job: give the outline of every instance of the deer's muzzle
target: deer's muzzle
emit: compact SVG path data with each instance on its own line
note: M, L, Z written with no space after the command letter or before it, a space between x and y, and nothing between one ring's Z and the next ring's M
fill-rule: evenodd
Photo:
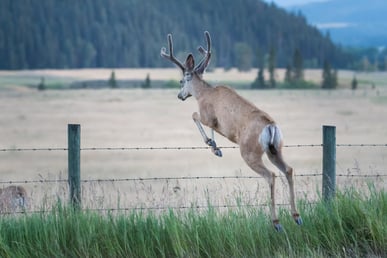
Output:
M178 98L183 101L185 101L188 97L192 96L190 94L188 95L182 94L181 91L178 95Z

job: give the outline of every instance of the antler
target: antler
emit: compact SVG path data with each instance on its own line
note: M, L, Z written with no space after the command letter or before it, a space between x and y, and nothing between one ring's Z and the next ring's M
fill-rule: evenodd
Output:
M198 47L198 50L204 57L197 66L196 65L195 71L201 74L205 71L209 64L211 56L211 40L210 35L208 31L205 31L204 33L206 38L207 44L207 50L206 50L201 46Z
M161 48L161 56L171 61L175 64L183 71L185 70L184 65L178 60L174 57L173 52L173 48L172 35L170 34L168 34L168 40L169 52L169 56L166 52L166 48L164 47Z

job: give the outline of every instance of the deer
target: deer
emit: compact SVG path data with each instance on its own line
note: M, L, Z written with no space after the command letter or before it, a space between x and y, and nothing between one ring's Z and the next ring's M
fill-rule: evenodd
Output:
M16 212L20 210L24 211L27 205L26 198L27 200L27 192L23 186L16 185L13 185L0 189L0 214L3 213L11 213Z
M176 65L183 72L183 77L180 81L181 88L178 94L178 99L183 101L192 96L196 99L199 111L192 114L192 118L198 129L205 143L210 147L212 152L218 157L222 157L222 151L217 145L214 139L214 131L240 146L239 147L241 156L247 165L254 171L266 179L270 188L270 212L274 228L278 231L284 230L277 216L275 194L275 182L277 175L265 166L262 158L265 153L268 158L286 177L289 186L290 208L294 220L298 225L302 225L303 221L296 208L294 186L294 170L284 161L282 153L283 141L283 136L279 127L270 115L257 107L251 102L238 94L235 90L228 86L224 85L220 85L212 86L203 79L203 75L210 62L211 56L211 39L209 31L204 32L207 45L207 50L200 45L197 50L204 56L199 63L195 66L195 61L192 53L188 54L184 63L180 62L174 55L173 50L173 42L171 33L167 35L169 54L164 46L161 49L161 56ZM212 133L212 138L208 137L202 125L209 127Z

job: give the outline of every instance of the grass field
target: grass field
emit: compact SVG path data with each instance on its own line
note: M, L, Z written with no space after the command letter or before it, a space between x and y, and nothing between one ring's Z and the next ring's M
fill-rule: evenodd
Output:
M67 123L81 123L81 148L120 147L178 147L205 146L190 116L197 108L194 98L181 103L177 98L177 89L149 89L53 90L74 81L109 78L111 70L80 70L0 72L0 175L2 187L15 180L26 187L30 198L26 214L2 215L0 221L0 257L328 257L386 257L387 211L386 181L385 177L387 164L387 147L337 147L338 196L332 203L327 204L320 199L321 179L321 147L284 147L284 157L296 170L295 184L299 210L305 223L300 227L293 222L287 208L288 196L286 180L281 176L277 181L277 196L280 211L279 217L286 231L278 234L272 227L267 209L268 197L268 185L260 178L248 178L255 175L243 162L237 149L223 149L224 158L217 158L208 150L86 150L81 152L81 167L83 183L82 188L82 205L85 211L75 212L66 206L68 198L66 151L8 151L19 148L67 148ZM355 91L348 90L353 73L343 70L340 75L340 89L333 91L311 90L277 90L261 91L239 90L239 93L273 116L281 127L287 145L308 144L321 144L321 126L327 124L336 126L337 144L387 143L387 73L358 74L359 89ZM142 79L149 73L151 78L160 80L179 79L175 69L161 70L116 70L117 79ZM218 70L206 75L212 81L242 85L255 78L255 72L239 74L234 69L226 73ZM43 75L51 90L37 91L36 86ZM177 179L184 176L199 177L243 176L247 178ZM319 82L319 71L306 71L306 78ZM234 146L229 142L216 134L216 140L219 146ZM139 180L146 177L177 177L163 180ZM137 180L112 181L108 179L133 179ZM53 180L49 184L38 180Z
M91 211L78 212L58 205L52 213L2 217L0 221L1 236L0 241L0 257L7 257L210 257L385 257L387 253L387 215L387 195L370 187L369 195L364 194L352 189L341 192L333 202L325 203L320 200L312 205L305 202L299 202L305 225L297 226L288 216L283 219L284 231L278 234L268 222L268 216L261 209L243 206L220 213L210 207L201 213L194 209L182 212L172 210L157 214L132 211L125 214L114 215L110 214L101 214Z
M43 75L48 83L66 83L76 80L109 78L111 69L91 70L48 70L36 71L0 72L0 133L1 139L0 148L67 148L67 123L81 123L81 147L176 147L205 146L190 115L197 110L194 98L181 103L177 98L177 90L145 89L57 90L38 91L24 85L37 85ZM342 89L333 91L311 90L279 90L261 91L239 90L239 93L273 116L281 127L287 145L308 144L321 144L321 126L327 124L337 126L337 144L386 143L387 135L387 74L379 73L357 74L360 85L357 91ZM83 151L81 160L82 179L95 179L196 176L255 176L240 157L238 149L223 149L224 158L217 158L208 150ZM134 200L141 206L174 205L186 205L194 202L205 203L208 195L216 202L223 202L242 192L247 203L260 204L267 202L268 187L263 180L167 180L160 182L131 182L89 183L84 186L85 205L93 208L102 207L132 206ZM34 151L18 152L6 151L0 153L0 179L4 182L19 180L67 179L67 153L63 151ZM382 174L386 172L387 149L383 147L338 147L337 152L337 172L344 175L373 174ZM321 172L321 147L284 148L285 159L295 168L296 175L315 174ZM26 184L36 209L49 199L54 202L59 195L66 199L66 184ZM145 78L146 74L155 79L178 79L177 69L136 70L117 69L117 78L132 79ZM239 83L254 80L256 70L249 73L237 73L234 69L227 72L216 71L206 74L206 78ZM320 187L320 177L296 177L297 195L312 197ZM287 185L280 178L278 186L279 202L287 202ZM343 71L339 73L341 89L352 79L353 72ZM306 77L317 81L320 77L320 71L306 71ZM216 140L219 146L233 146L229 141L217 135ZM345 178L338 181L343 184L349 183ZM385 186L382 180L378 186ZM357 183L365 183L360 178ZM371 88L373 82L376 89Z

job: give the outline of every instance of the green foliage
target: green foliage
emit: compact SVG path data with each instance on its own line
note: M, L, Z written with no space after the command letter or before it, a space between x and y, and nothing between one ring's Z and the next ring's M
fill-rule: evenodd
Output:
M248 44L239 42L235 44L235 66L241 71L249 71L252 67L252 60L253 56L252 54L252 50Z
M150 76L148 73L145 80L142 84L141 87L144 88L148 89L151 88L151 83Z
M288 83L289 83L293 80L292 75L292 67L289 65L287 65L286 68L284 81Z
M263 89L267 87L267 84L265 83L264 72L264 56L261 52L259 48L257 50L257 55L256 53L258 64L258 72L257 76L255 80L250 86L253 89Z
M279 84L278 88L283 89L317 89L317 85L312 82L310 82L303 80L299 80L301 81L289 81L291 82L284 81L283 83Z
M348 68L361 71L377 71L375 70L386 71L387 69L387 47L382 48L373 47L375 48L361 48L351 47L344 50L348 53L353 56L354 61L352 65Z
M276 49L275 51L274 47L271 47L269 54L268 61L269 80L269 87L274 88L276 85L275 73L276 63Z
M248 57L248 52L259 48L266 53L275 45L277 52L276 62L279 67L285 67L290 59L295 45L299 48L305 60L313 60L314 65L321 66L324 59L330 60L335 67L347 67L354 64L353 55L334 45L330 38L322 35L314 26L310 26L301 14L288 13L283 9L263 1L251 0L236 1L228 0L218 0L210 1L202 0L181 2L177 0L117 0L113 1L99 0L91 0L75 1L70 4L66 1L23 1L3 0L0 9L0 69L80 68L89 67L149 67L172 66L159 56L161 46L166 46L166 35L172 32L178 51L195 51L199 44L203 44L203 30L209 30L213 39L213 48L216 53L216 62L218 67L232 67L238 65L257 65L257 60L255 56ZM241 50L243 55L235 54ZM182 55L177 51L177 57Z
M254 89L263 89L267 87L267 84L265 82L264 75L264 71L262 67L260 68L259 68L257 77L256 77L255 81L251 84L251 88Z
M180 88L180 83L178 81L174 80L171 80L167 81L164 85L164 87L169 88L171 88L175 89Z
M277 84L276 79L275 81L276 52L274 48L271 48L268 58L268 68L270 77L269 84L266 84L263 73L263 64L258 70L258 74L255 80L251 85L251 89L256 89L273 88L275 87L287 89L311 89L316 88L316 85L311 82L304 81L303 70L303 59L299 50L297 48L294 52L292 65L287 65L285 74L284 83Z
M358 85L358 82L355 75L352 80L351 85L352 90L356 90Z
M44 77L41 77L41 79L40 84L39 82L37 89L38 87L38 90L42 91L46 89L45 81Z
M304 220L304 225L297 226L286 210L280 210L280 215L285 231L278 234L272 226L267 212L260 208L242 206L219 213L210 206L208 210L199 212L194 209L183 212L168 210L157 215L151 212L135 211L119 214L102 214L90 211L77 212L59 204L50 214L30 214L18 216L1 216L0 221L1 236L0 243L0 256L5 257L334 257L374 257L385 256L387 252L387 195L384 191L379 192L371 187L369 193L363 194L352 189L337 193L337 197L330 202L318 201L312 204L302 200L298 205Z
M303 58L299 49L295 49L293 54L293 58L292 65L287 65L285 74L284 83L279 87L286 88L303 89L307 89L314 88L315 87L313 83L307 82L304 79L304 77Z
M324 63L322 75L323 78L321 87L324 89L335 89L337 86L338 85L337 70L332 71L332 69L330 63L326 61L324 61Z
M292 79L296 81L300 81L304 79L303 68L303 60L302 55L299 49L295 49L293 56L293 72Z

